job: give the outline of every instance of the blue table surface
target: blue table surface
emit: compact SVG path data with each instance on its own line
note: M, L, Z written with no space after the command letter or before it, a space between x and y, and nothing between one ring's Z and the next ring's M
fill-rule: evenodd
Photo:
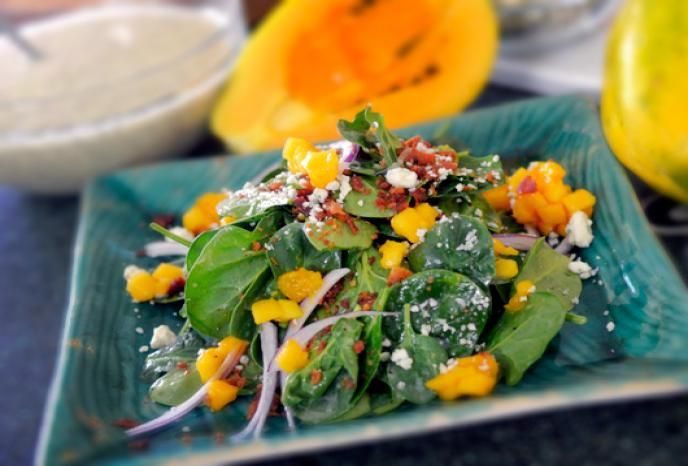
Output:
M0 186L0 370L0 465L26 465L32 461L48 389L55 366L58 343L62 330L70 269L71 251L77 219L78 197L42 198L20 193L10 188ZM416 437L306 456L265 464L310 465L399 465L440 464L448 465L593 464L617 465L636 464L659 465L688 463L688 395L664 399L562 411ZM686 278L688 274L688 239L684 236L663 236L663 242ZM522 93L502 88L489 87L474 106L483 106L528 97ZM664 201L634 179L642 202L657 201L661 210ZM209 138L192 152L197 155L217 153L220 148Z

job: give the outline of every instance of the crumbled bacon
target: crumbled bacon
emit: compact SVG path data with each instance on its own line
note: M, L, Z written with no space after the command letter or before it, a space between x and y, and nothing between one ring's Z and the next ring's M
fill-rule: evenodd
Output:
M310 374L310 382L312 385L316 385L322 381L323 375L322 371L318 369L314 369Z
M235 371L234 370L227 378L227 382L232 385L237 387L240 389L244 387L246 383L246 378L242 376L239 372Z
M374 303L377 298L377 293L364 291L359 294L357 302L361 307L362 311L370 311Z
M365 343L361 340L359 340L354 343L353 348L356 354L360 354L365 348Z
M362 194L368 194L370 193L370 189L365 186L361 177L357 175L353 175L350 180L351 189Z
M404 280L413 274L411 271L403 267L393 267L391 270L387 280L387 285L390 286Z
M254 397L248 407L246 416L247 420L251 420L255 414L262 389L262 385L259 385L257 389ZM279 410L281 404L279 395L276 393L273 397L270 407L268 415L271 416L279 416L280 414Z
M169 296L174 296L180 293L184 290L185 284L185 279L182 277L178 277L171 282L167 292L168 297Z

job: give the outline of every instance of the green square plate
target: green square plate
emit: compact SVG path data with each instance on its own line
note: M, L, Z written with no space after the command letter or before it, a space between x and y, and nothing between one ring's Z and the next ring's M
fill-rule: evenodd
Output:
M229 463L395 437L557 408L688 391L688 291L651 231L625 174L608 149L600 130L595 104L587 100L569 97L535 100L478 111L405 130L406 135L417 132L437 142L445 141L481 154L500 153L510 167L535 159L554 158L568 169L568 181L577 187L586 187L597 195L594 244L582 253L584 259L599 268L599 275L587 281L577 311L590 319L584 327L567 324L546 355L516 387L499 386L493 397L449 403L435 402L425 406L408 406L387 415L330 425L303 427L293 434L286 431L283 419L271 419L263 440L236 444L229 441L229 434L245 426L245 400L216 415L198 409L179 424L154 437L145 450L132 449L113 422L123 418L147 420L165 411L147 398L147 385L138 378L145 355L138 349L148 341L152 328L162 323L180 326L171 310L131 304L123 290L122 268L128 263L145 261L135 256L135 251L157 236L146 228L153 213L182 212L199 193L224 187L237 188L280 157L275 153L172 163L116 173L96 180L85 190L74 257L71 295L57 376L53 386L36 464L157 465L199 465Z

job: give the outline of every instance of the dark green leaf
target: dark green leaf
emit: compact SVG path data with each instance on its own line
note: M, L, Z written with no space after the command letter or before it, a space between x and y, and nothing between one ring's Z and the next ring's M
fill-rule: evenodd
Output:
M348 194L344 200L344 210L349 214L361 217L372 218L387 218L393 216L395 213L394 209L386 208L381 209L377 204L379 190L374 177L361 177L366 192L361 192L353 190Z
M181 332L176 342L172 345L158 350L148 354L145 361L142 373L142 377L146 380L152 381L161 373L173 370L180 363L184 363L188 365L193 365L197 357L198 351L206 346L206 341L193 331L189 331L182 335Z
M346 266L355 273L345 280L342 290L337 297L337 305L338 309L351 310L360 310L360 306L357 303L360 295L364 292L377 294L377 298L372 309L381 309L385 298L382 293L387 289L387 278L388 272L380 266L380 254L375 248L371 248L364 251L349 253ZM343 302L349 302L348 306L344 306Z
M411 304L411 320L414 331L437 339L452 357L471 355L489 315L491 300L490 295L481 287L465 276L446 270L428 270L413 275L392 288L385 307L387 311L399 311L407 304ZM403 323L400 317L384 317L383 329L385 334L394 341L399 341L402 335Z
M230 325L233 313L247 304L247 291L254 289L259 281L264 279L265 272L270 268L265 253L252 251L251 247L256 238L255 234L234 226L229 226L220 230L205 246L189 272L185 288L186 308L193 327L206 335L221 338L230 334Z
M175 406L185 401L192 395L201 388L203 384L197 371L194 365L189 365L187 369L174 369L157 379L150 387L149 394L153 401L168 406Z
M363 325L354 319L342 319L335 324L327 338L327 343L324 349L318 354L314 354L307 366L300 370L288 375L282 396L282 400L302 422L318 423L334 419L351 409L356 391L358 376L358 356L354 349L354 344L360 337ZM311 383L311 375L314 370L320 371L322 375L318 383Z
M390 167L396 160L396 149L400 148L402 144L401 139L389 131L385 126L383 116L375 111L374 113L369 106L357 113L353 121L339 120L337 126L342 137L354 143L358 144L366 151L370 153L380 151L386 167Z
M341 267L341 252L328 250L324 251L318 251L307 238L303 230L303 225L299 223L292 223L285 226L275 233L266 245L267 253L274 276L278 277L282 274L296 269L300 267L304 267L310 270L316 270L324 273Z
M445 197L441 199L438 206L446 216L455 213L475 218L483 222L491 232L501 232L504 228L502 221L502 217L485 199L480 193L475 195L464 197Z
M305 227L308 239L315 248L320 251L337 249L341 250L350 249L366 249L370 247L378 232L376 227L372 224L366 221L359 219L353 219L356 231L354 232L350 226L338 219L329 219L320 226L312 224L306 223Z
M191 270L195 262L200 255L203 249L207 244L216 234L219 230L213 229L214 230L209 230L202 233L195 238L187 253L186 260L186 266L187 270Z
M541 238L535 243L526 256L524 263L515 281L516 282L527 280L532 281L537 291L552 293L561 300L565 310L571 310L574 306L574 301L580 296L582 285L580 278L568 269L570 258L558 253L546 244L545 239Z
M420 271L430 269L443 269L452 270L468 276L480 283L487 285L495 274L495 259L492 238L489 232L483 223L473 218L454 214L438 222L426 233L424 241L410 252L408 259L413 271Z
M487 340L487 350L495 356L498 361L507 384L513 385L519 382L527 369L541 357L550 341L558 334L565 320L566 311L560 299L550 293L538 291L528 297L528 302L523 310L511 313L505 312L495 328L491 332Z

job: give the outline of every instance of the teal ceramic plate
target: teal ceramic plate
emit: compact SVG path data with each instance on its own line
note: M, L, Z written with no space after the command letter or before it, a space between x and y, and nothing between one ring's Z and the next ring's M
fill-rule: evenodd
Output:
M131 447L113 422L122 419L148 420L165 411L147 398L147 385L139 378L144 355L138 349L148 342L153 327L162 323L180 327L172 309L131 304L123 290L122 268L127 264L145 262L134 254L145 243L157 237L146 228L153 214L164 212L181 213L199 193L224 187L237 188L279 158L277 153L182 162L116 173L94 181L85 191L74 258L72 285L65 334L37 460L38 464L157 465L190 465L223 464L395 437L557 408L688 391L688 291L648 226L630 184L602 138L595 105L586 100L570 97L534 100L475 112L407 129L405 134L419 133L435 141L470 148L477 154L498 153L512 166L534 159L552 158L566 165L569 183L592 190L597 196L593 246L582 253L585 260L599 268L599 275L587 281L577 311L590 319L585 326L567 325L546 354L517 387L500 386L490 398L406 407L390 414L331 425L303 428L289 434L282 419L272 418L261 441L232 444L228 435L244 427L245 400L216 415L198 409L177 425L153 438L144 450Z

